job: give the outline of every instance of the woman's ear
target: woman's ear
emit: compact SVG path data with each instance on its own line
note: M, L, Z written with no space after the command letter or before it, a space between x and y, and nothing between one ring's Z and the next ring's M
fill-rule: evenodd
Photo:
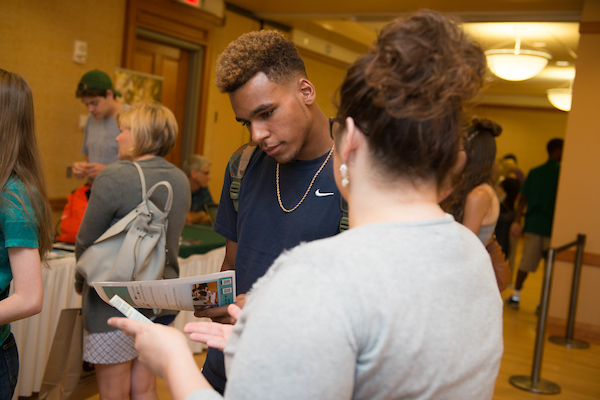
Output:
M348 162L353 162L354 153L357 148L359 144L359 133L357 128L352 117L347 117L345 121L345 132L342 136L341 141L341 154L344 160Z
M316 91L314 86L308 79L304 78L300 78L298 82L299 87L301 95L302 95L302 99L305 105L312 105L315 101L316 95Z

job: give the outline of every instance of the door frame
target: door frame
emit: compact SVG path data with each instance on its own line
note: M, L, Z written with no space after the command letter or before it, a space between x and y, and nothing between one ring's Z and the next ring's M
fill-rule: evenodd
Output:
M128 0L125 25L123 53L123 68L132 69L133 65L133 55L135 50L137 37L181 48L190 52L190 57L188 69L188 84L186 92L182 139L180 157L181 163L192 153L202 154L204 145L204 132L205 128L210 71L211 33L214 28L224 25L224 19L204 11L179 3L167 0Z

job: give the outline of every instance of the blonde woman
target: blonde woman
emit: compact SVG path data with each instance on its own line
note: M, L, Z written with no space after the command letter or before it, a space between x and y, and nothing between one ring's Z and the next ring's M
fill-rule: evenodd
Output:
M171 184L173 191L173 205L168 217L167 243L168 261L163 274L163 278L177 278L179 273L177 257L179 237L185 221L186 213L190 206L190 190L187 178L183 172L163 158L173 148L177 135L177 124L171 110L155 102L145 102L123 110L116 118L121 132L117 137L119 161L107 166L95 179L88 206L77 237L76 250L77 258L113 224L131 211L141 202L142 196L140 176L132 161L138 163L145 176L147 189L160 181L166 180ZM82 306L84 321L84 360L95 365L101 399L138 399L156 399L155 378L138 361L132 340L106 323L108 317L120 315L118 311L100 299L79 273L76 277L75 287L83 296ZM163 208L166 200L167 191L160 187L150 198L159 208ZM142 310L148 317L153 315L153 310Z

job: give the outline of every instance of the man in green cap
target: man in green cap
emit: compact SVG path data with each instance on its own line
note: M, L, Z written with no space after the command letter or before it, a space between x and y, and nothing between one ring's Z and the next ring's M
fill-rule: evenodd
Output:
M87 177L91 180L95 179L102 169L107 165L118 160L118 145L115 138L119 135L120 131L115 118L124 105L115 99L122 95L113 88L111 78L105 73L96 69L84 74L77 86L76 95L86 106L90 115L87 121L82 151L85 156L85 162L74 162L73 167L74 176L79 179Z

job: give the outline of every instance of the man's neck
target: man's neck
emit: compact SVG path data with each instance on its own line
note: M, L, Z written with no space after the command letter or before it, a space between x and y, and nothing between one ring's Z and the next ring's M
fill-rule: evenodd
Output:
M317 107L313 112L313 123L306 142L301 149L297 158L299 160L311 160L319 157L331 150L333 143L329 131L329 122L325 114L321 111L319 107L315 105Z
M105 116L106 119L115 118L118 113L120 112L123 107L123 104L115 100L112 100L113 105L112 103L110 110L110 111L106 117Z

